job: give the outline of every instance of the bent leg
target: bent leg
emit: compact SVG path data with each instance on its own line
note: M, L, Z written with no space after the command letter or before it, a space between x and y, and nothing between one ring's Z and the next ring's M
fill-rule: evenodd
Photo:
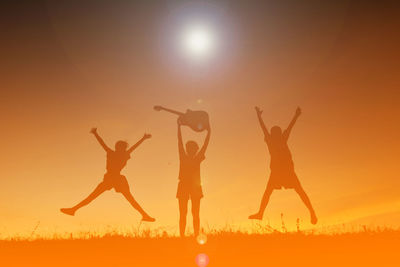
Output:
M69 215L74 215L76 211L82 207L87 205L95 199L101 194L108 189L106 187L103 183L100 183L94 190L93 192L89 194L86 198L72 208L65 208L61 209L61 213L62 212Z
M129 190L121 192L128 201L133 207L134 208L142 215L142 220L145 221L154 222L155 220L155 219L149 216L142 208L134 198Z
M196 238L199 234L200 230L200 198L195 198L194 200L193 197L191 200L192 204L192 208L193 224L194 234Z
M266 208L269 201L269 199L273 191L273 187L268 184L266 189L264 193L261 201L259 210L257 213L250 216L249 215L249 219L255 219L262 220L264 212Z
M183 237L185 236L186 223L187 211L188 199L186 198L180 198L178 199L179 203L179 212L180 218L179 220L180 236Z
M299 186L295 188L295 190L300 197L301 199L308 209L310 213L311 218L311 222L312 224L316 224L318 220L309 198L304 190L301 186Z

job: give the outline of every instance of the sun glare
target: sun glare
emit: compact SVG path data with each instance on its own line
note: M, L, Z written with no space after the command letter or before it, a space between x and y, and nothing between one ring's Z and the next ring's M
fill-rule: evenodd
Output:
M204 26L196 26L188 28L184 33L183 36L183 47L186 52L189 56L194 58L201 59L210 56L215 46L215 40L213 32L208 28Z

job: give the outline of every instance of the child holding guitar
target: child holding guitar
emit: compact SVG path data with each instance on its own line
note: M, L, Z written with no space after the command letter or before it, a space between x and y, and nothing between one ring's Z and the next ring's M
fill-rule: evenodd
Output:
M188 141L186 144L186 151L184 147L182 138L181 127L183 124L182 117L179 117L177 121L178 125L178 145L180 162L179 181L176 198L177 196L179 203L180 221L179 219L180 236L184 238L185 234L188 200L191 199L192 206L192 210L194 234L197 238L199 234L200 226L200 201L203 196L200 174L200 164L205 158L205 154L210 138L210 128L207 122L207 135L204 143L200 151L198 144L193 141Z

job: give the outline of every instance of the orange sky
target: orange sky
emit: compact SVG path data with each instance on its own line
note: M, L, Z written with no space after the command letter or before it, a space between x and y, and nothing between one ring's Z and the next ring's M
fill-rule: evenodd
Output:
M392 11L370 5L313 3L300 7L276 3L254 5L225 1L218 4L181 6L176 0L165 4L123 3L90 5L55 4L45 3L24 7L10 6L9 29L2 48L6 61L2 68L1 112L2 116L0 192L0 235L29 235L39 221L38 232L55 233L137 227L140 217L119 194L109 191L70 218L57 211L61 207L72 205L85 196L100 182L105 171L105 153L88 132L92 126L97 126L102 136L111 147L119 139L125 139L132 144L147 131L154 136L135 151L124 172L137 199L158 221L150 228L162 227L171 232L177 231L178 215L176 192L178 169L176 121L172 115L152 111L152 105L159 104L183 111L187 108L209 111L213 131L206 161L202 164L202 176L205 195L201 209L202 226L219 227L227 225L251 226L246 217L257 209L269 174L269 157L255 116L254 105L263 107L265 124L287 126L297 106L302 106L303 114L294 128L289 144L293 155L296 171L320 218L319 227L349 222L368 217L362 223L398 226L400 207L398 170L399 140L399 39ZM179 54L174 39L180 25L194 15L214 23L221 45L212 59L199 66ZM274 192L265 216L273 226L279 226L282 212L289 228L295 227L296 218L301 218L303 227L309 227L307 210L292 190ZM185 130L183 135L201 141L204 136Z

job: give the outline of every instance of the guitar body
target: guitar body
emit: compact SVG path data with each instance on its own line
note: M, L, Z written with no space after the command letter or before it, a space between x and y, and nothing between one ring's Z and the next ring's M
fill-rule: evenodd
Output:
M162 110L175 114L179 116L182 124L189 127L193 130L197 132L201 132L209 128L209 116L207 112L203 111L193 111L189 109L184 113L159 106L155 106L154 109L158 111Z
M185 114L181 115L181 124L189 127L193 130L197 132L201 132L208 128L209 128L209 116L207 112L203 111L193 111L188 109Z

